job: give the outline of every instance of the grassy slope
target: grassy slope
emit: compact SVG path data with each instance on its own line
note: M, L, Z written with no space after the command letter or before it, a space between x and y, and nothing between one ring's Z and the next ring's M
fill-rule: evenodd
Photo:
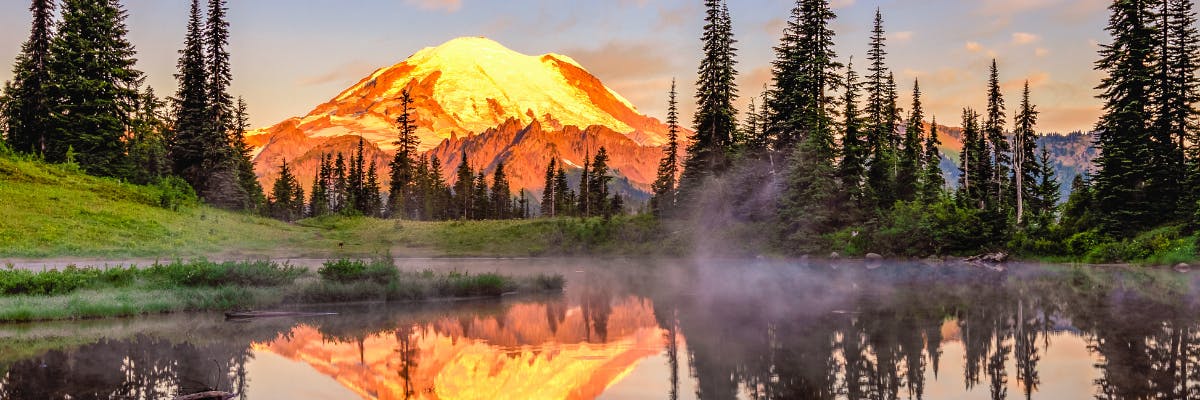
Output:
M202 206L172 211L157 206L160 193L157 188L120 183L116 180L92 177L60 165L50 165L0 155L0 257L40 258L47 257L216 257L239 258L262 257L332 257L391 253L396 256L517 256L579 254L650 254L663 250L660 230L652 219L641 217L623 217L611 221L570 219L509 221L415 222L361 218L329 217L307 220L294 224Z

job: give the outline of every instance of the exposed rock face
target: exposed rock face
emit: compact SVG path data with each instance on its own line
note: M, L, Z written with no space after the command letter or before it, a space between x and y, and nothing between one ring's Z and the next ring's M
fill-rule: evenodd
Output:
M570 57L557 54L529 56L515 52L487 38L457 38L436 47L423 49L399 64L378 70L302 117L290 118L275 125L249 132L246 139L256 150L257 172L264 187L272 186L282 159L297 165L297 176L306 187L311 184L315 161L323 151L346 151L345 144L363 136L379 165L381 177L394 150L401 93L407 89L413 98L421 151L431 151L443 160L443 171L454 171L464 148L471 152L470 162L475 168L484 167L487 172L501 159L514 178L513 189L541 190L541 176L550 157L557 156L581 165L584 156L603 146L608 150L614 170L638 190L647 190L653 178L668 129L664 123L639 113L632 104L598 80Z

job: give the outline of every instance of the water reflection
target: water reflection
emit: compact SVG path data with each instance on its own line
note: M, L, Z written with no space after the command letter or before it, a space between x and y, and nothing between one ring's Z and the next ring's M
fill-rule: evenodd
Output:
M560 295L473 302L414 305L362 305L340 308L339 316L227 323L212 315L181 315L117 321L0 326L0 399L157 399L211 388L239 392L243 398L488 399L698 398L703 399L812 399L1073 398L1132 399L1200 397L1200 319L1195 278L1169 271L1092 270L1057 267L1017 267L1002 272L963 266L911 264L869 269L857 264L794 265L729 262L698 266L649 263L609 266L567 264L568 291ZM510 261L519 274L522 261Z

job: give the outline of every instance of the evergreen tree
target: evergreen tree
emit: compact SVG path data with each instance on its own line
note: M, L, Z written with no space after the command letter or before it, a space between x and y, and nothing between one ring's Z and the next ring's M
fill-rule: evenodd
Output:
M836 156L831 130L814 130L796 150L792 156L784 192L781 200L779 216L781 236L788 245L790 250L799 254L806 254L827 249L829 244L824 242L824 236L840 226L839 217L842 213L845 202L845 198L838 186L838 181L834 164Z
M683 174L680 181L681 197L689 197L690 191L697 189L706 177L722 173L728 166L728 151L737 128L736 113L733 103L737 96L735 82L737 74L735 67L732 28L727 8L723 0L705 0L706 14L704 30L702 37L704 55L698 70L697 93L697 110L694 117L694 134L687 152Z
M512 211L513 207L512 196L509 183L504 168L504 162L500 160L497 164L493 173L493 182L491 190L491 198L490 205L493 210L493 218L498 219L508 219L513 217Z
M526 189L521 189L519 193L519 199L516 205L516 209L513 215L517 218L524 219L528 219L530 216L530 207L529 200L526 195Z
M591 171L586 173L586 178L589 182L587 186L588 190L587 197L589 215L602 215L607 216L611 215L612 210L609 209L610 199L609 183L612 179L607 163L609 160L605 147L600 147L591 164Z
M137 85L143 75L135 69L135 49L126 37L125 12L117 2L109 0L67 0L63 2L62 20L57 35L51 42L48 68L50 79L48 90L50 102L50 128L46 138L45 158L50 162L65 162L67 149L72 149L77 153L76 160L85 171L95 175L124 177L129 175L132 167L124 150L124 137L137 103Z
M1195 149L1198 138L1196 122L1198 115L1196 105L1200 98L1200 37L1195 26L1197 21L1193 0L1159 0L1158 53L1156 58L1153 101L1156 112L1152 125L1153 153L1152 184L1148 189L1153 208L1164 218L1190 215L1200 195L1196 191L1200 180L1189 180L1187 153L1189 144Z
M914 81L912 108L906 126L900 153L896 184L896 195L898 200L909 201L916 199L923 152L921 139L924 131L924 115L920 97L921 96L919 81Z
M776 58L772 63L772 86L769 90L768 101L764 103L764 109L767 119L764 128L768 137L773 140L773 146L776 150L783 151L793 148L798 141L801 130L798 125L799 110L802 106L800 96L799 84L802 60L802 32L801 23L804 17L803 0L797 0L792 10L780 42L775 48Z
M1072 183L1072 189L1067 201L1062 208L1062 216L1059 223L1065 234L1070 235L1090 230L1096 227L1102 222L1098 220L1098 193L1092 182L1087 176L1077 174Z
M351 207L348 201L349 199L347 173L345 160L343 154L339 152L335 158L332 176L332 181L331 206L332 211L338 213L349 212Z
M556 172L554 180L554 191L556 216L569 216L576 215L574 194L569 187L569 185L565 170L561 162Z
M1151 138L1147 124L1152 118L1150 87L1153 81L1152 63L1154 55L1154 39L1152 2L1148 0L1123 0L1113 2L1109 8L1111 12L1107 30L1113 37L1112 43L1102 45L1101 58L1096 64L1097 68L1107 73L1098 88L1103 92L1098 96L1103 100L1103 112L1096 128L1097 134L1096 147L1101 151L1094 164L1098 167L1095 179L1095 201L1102 219L1101 224L1106 232L1117 235L1127 235L1154 225L1159 219L1145 189L1152 184L1150 168L1145 168L1146 163L1152 161Z
M416 134L417 129L411 94L408 90L403 90L400 96L400 113L396 121L399 134L396 142L397 150L391 165L391 172L389 190L389 207L392 211L393 216L400 218L416 218L413 214L415 206L414 194L415 182L415 162L419 140Z
M263 190L255 172L252 154L253 148L245 142L245 133L249 128L247 106L243 98L239 97L236 104L232 129L233 133L231 141L234 151L233 161L237 166L240 186L247 195L245 207L242 209L251 210L259 210L265 202Z
M288 165L285 159L280 166L280 174L273 187L270 203L271 216L277 219L288 221L294 221L303 215L303 210L304 196L303 191Z
M150 184L170 174L170 163L166 148L165 137L169 129L164 112L164 104L155 94L152 88L148 87L139 96L137 110L130 125L127 143L127 150L132 164L138 166L130 177L131 181L141 184Z
M978 113L967 107L963 112L963 149L960 155L960 169L959 198L965 204L972 207L984 208L987 199L992 171L986 139L980 130Z
M546 168L544 186L542 198L540 205L540 212L543 217L553 217L557 216L556 211L556 200L554 186L556 160L551 158Z
M487 180L482 168L475 177L475 181L472 187L473 189L471 194L473 207L472 211L474 220L483 220L494 219L493 211L488 190Z
M923 169L921 182L923 198L927 203L933 203L940 195L945 185L945 179L940 165L942 157L939 149L940 143L938 136L938 129L936 117L933 117L930 126L930 131L924 142L923 161L922 160Z
M463 219L473 219L474 202L472 197L475 191L474 184L474 173L469 165L466 152L463 152L460 163L456 171L456 181L454 187L455 213L454 218Z
M209 114L209 129L221 135L226 135L233 127L235 110L232 96L227 92L232 80L232 73L230 65L230 55L227 49L229 37L229 24L226 18L227 9L225 0L209 0L208 7L208 18L205 25L204 36L204 43L206 47L206 77L207 107Z
M1055 220L1055 215L1061 196L1060 192L1061 186L1055 175L1055 170L1048 150L1042 147L1040 158L1037 164L1038 171L1035 175L1039 178L1033 196L1032 212L1041 220L1043 225L1048 225Z
M867 131L866 140L870 155L866 179L869 196L873 204L878 207L889 207L892 201L895 156L892 141L894 130L893 116L889 109L889 91L888 79L890 75L885 63L886 54L885 43L886 39L881 11L877 7L868 51L869 71L866 84L867 98L866 119Z
M50 0L32 0L30 7L33 17L30 38L23 44L13 69L13 80L6 83L0 99L0 120L6 123L4 134L12 150L33 154L42 154L46 153L47 134L51 133L50 115L51 103L48 85L51 81L50 70L50 50L53 38L53 15L56 1Z
M580 174L580 179L576 209L577 215L584 217L591 217L593 214L590 189L591 180L590 178L591 164L590 153L585 155L583 168Z
M986 117L983 125L984 134L991 152L991 163L992 169L989 192L995 200L994 204L998 207L1007 206L1008 190L1007 186L1011 161L1011 149L1004 128L1006 124L1005 115L1005 106L1000 87L997 64L994 58L991 65L988 84Z
M678 174L678 114L676 98L676 87L673 79L669 94L667 119L668 131L668 139L664 151L664 156L659 165L656 179L651 187L653 193L650 203L651 209L654 214L659 216L668 215L672 212L676 204L676 198L677 192L676 181ZM553 162L547 172L547 184L552 180ZM755 129L752 125L749 129ZM750 115L754 114L752 109ZM755 138L757 135L752 133Z
M1036 156L1037 140L1035 129L1039 112L1030 100L1030 88L1027 80L1024 87L1020 108L1015 117L1013 174L1015 187L1017 224L1023 224L1026 211L1025 202L1031 199L1036 199L1037 190L1035 186L1037 174L1041 172Z
M845 80L845 89L843 93L843 127L841 146L842 157L838 169L838 173L842 187L847 193L850 199L860 204L863 199L862 188L869 148L864 139L863 120L858 107L860 85L857 80L857 73L853 70L852 61L847 64L847 70Z
M331 176L331 158L327 153L321 156L318 172L314 179L314 182L311 188L311 195L309 205L309 215L313 217L318 217L326 215L330 213L329 198L329 187Z
M429 161L429 168L430 172L428 194L431 205L426 212L429 219L443 220L454 217L451 214L451 200L450 189L442 175L442 168L440 160L436 155L431 155Z
M186 37L177 65L178 71L175 75L178 87L174 100L175 111L174 132L169 143L170 154L174 164L174 171L193 186L203 197L206 193L207 183L210 171L225 158L224 143L221 137L211 130L207 120L208 113L208 100L204 53L204 40L201 29L201 10L199 0L192 0Z
M364 214L368 216L377 217L381 215L382 208L379 185L379 179L375 162L371 161L369 164L367 172L362 195L365 197L362 203L364 207Z
M365 184L366 176L364 156L364 139L359 135L359 140L354 153L350 156L349 169L347 175L347 207L347 211L352 214L363 215L367 215L366 205L365 204L368 196L365 192Z

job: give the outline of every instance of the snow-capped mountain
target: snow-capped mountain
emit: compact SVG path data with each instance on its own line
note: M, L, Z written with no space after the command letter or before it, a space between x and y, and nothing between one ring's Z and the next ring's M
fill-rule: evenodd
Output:
M400 93L407 89L413 97L421 151L432 151L441 157L447 178L460 161L462 151L467 149L470 165L490 171L498 161L505 160L514 189L541 190L543 169L552 156L582 164L582 155L593 154L602 145L609 150L613 168L639 190L647 190L666 139L667 125L639 113L635 106L594 77L570 57L553 53L536 56L523 55L487 38L465 37L421 50L400 63L376 71L302 117L290 118L273 126L248 132L247 141L255 147L258 175L266 188L274 181L280 163L285 159L296 168L302 184L309 185L321 153L342 151L348 154L361 135L382 172L386 171L386 162L395 148ZM500 132L533 132L533 134L496 134Z

